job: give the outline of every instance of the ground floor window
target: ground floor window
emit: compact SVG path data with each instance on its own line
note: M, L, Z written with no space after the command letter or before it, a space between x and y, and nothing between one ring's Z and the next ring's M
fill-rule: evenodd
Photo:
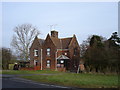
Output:
M38 66L38 60L34 60L34 66Z
M50 62L51 64L50 60L47 60L47 68L50 68Z

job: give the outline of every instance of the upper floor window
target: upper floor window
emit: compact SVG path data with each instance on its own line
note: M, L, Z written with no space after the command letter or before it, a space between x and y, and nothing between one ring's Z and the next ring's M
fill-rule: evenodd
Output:
M50 56L50 48L47 48L47 56Z
M34 56L38 56L38 50L36 49L34 49Z
M77 55L77 48L75 48L74 51L74 56Z

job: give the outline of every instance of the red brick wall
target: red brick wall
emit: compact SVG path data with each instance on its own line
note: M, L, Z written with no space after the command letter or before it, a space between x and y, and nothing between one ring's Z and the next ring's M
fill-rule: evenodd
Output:
M51 37L47 37L47 39L45 41L43 48L43 69L44 69L48 68L46 67L47 63L47 59L48 60L52 61L50 63L50 69L55 69L55 58L56 48L51 39L49 38ZM47 48L50 48L50 56L47 56Z
M70 70L72 70L76 71L78 67L80 58L80 48L78 43L76 39L77 38L73 38L72 42L69 47L69 50L70 60L71 58L70 63ZM74 49L76 48L77 49L76 53L77 51L77 55L74 55ZM76 67L75 68L75 66L76 66Z
M38 64L40 67L41 63L40 65L41 61L41 48L42 48L39 43L37 38L36 37L30 49L30 65L33 66L34 66L34 60L38 60L39 61ZM34 56L34 49L37 49L38 51L38 56Z
M31 57L30 65L34 65L34 60L37 60L35 59L39 60L38 66L42 65L41 64L40 61L41 63L41 58L40 54L41 56L41 51L40 51L42 47L42 60L43 64L42 62L43 67L41 68L46 69L48 68L46 67L47 63L47 59L48 60L52 61L50 63L50 66L51 64L50 68L47 69L55 69L56 69L56 53L57 49L53 42L52 41L49 35L48 35L45 41L43 46L40 46L40 45L37 38L35 39L30 49L30 59ZM70 60L68 62L68 68L69 70L76 69L75 67L74 69L74 63L77 67L79 63L80 52L80 48L78 43L75 37L72 39L72 40L71 44L70 44L68 49L70 50L61 51L59 50L57 54L57 57L62 54L65 55L66 52L67 54L66 56L70 58ZM38 49L38 52L39 56L37 57L34 56L34 49ZM50 56L47 56L47 48L50 48ZM77 48L77 54L78 55L74 56L74 49ZM76 58L78 59L75 59Z

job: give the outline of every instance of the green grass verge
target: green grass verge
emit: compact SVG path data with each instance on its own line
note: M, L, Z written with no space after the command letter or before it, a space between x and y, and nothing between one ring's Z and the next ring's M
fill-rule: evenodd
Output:
M3 74L18 75L23 74L53 74L62 73L57 71L43 70L35 70L37 71L33 70L30 71L26 70L3 70L2 73Z
M3 73L1 74L13 74L13 75L17 74L15 75L20 74L18 75L23 74L21 75L26 74L55 74L53 75L41 75L25 76L20 76L23 78L35 81L47 83L60 85L67 86L75 87L84 88L103 88L101 87L108 88L117 88L118 84L118 75L108 74L110 75L96 74L87 74L89 73L84 74L68 73L61 72L55 71L45 70L39 71L41 70L35 71L21 71L23 70L19 71L9 70L5 70L1 72Z
M22 76L22 78L24 78L40 82L43 82L48 83L61 85L66 86L76 87L83 88L103 88L101 87L108 88L117 88L118 84L118 76L116 75L108 75L92 74L78 74L68 73L64 73L59 75L45 76L41 75L33 76Z

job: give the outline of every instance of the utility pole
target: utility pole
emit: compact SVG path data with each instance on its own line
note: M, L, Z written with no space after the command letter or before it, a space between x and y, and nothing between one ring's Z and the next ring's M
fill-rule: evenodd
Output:
M77 75L80 71L80 60L79 58L79 63L77 73Z
M80 63L78 66L77 75L79 73L80 69Z

